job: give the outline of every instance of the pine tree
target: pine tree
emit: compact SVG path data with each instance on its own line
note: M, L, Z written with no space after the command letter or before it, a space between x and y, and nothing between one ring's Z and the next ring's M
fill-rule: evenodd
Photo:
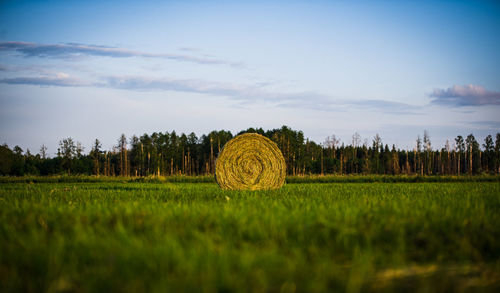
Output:
M484 150L484 157L483 157L485 161L484 166L486 171L494 170L495 166L494 165L494 148L493 139L491 135L489 135L485 138L483 146Z
M99 140L97 139L96 139L93 146L91 151L90 154L93 159L94 167L94 174L97 176L101 175L100 174L100 168L99 163L101 155L101 144Z

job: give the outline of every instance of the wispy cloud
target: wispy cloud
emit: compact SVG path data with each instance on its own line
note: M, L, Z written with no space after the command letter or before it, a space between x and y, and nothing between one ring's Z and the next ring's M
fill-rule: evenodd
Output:
M194 52L198 52L201 50L197 48L187 47L182 47L177 49L181 51Z
M0 42L0 51L15 51L26 57L55 58L76 58L86 56L100 56L116 58L141 57L150 58L160 58L184 62L190 62L200 64L225 65L237 68L245 67L242 62L235 62L213 58L200 57L182 54L158 53L152 53L130 50L122 48L72 43L54 44L41 44L26 42Z
M108 77L103 84L108 87L131 90L164 90L188 92L225 96L243 103L250 103L258 101L276 103L278 106L296 108L304 107L306 108L327 111L343 111L345 107L354 107L362 109L380 109L386 112L397 114L418 114L419 107L397 102L382 100L359 100L337 99L321 94L313 92L283 93L285 92L272 92L265 90L261 85L254 85L244 86L231 84L212 82L194 79L181 80L161 78L159 79L151 79L140 77Z
M64 73L60 73L50 76L25 77L8 78L0 79L0 83L15 85L26 85L49 86L74 87L89 86L93 85L93 84L70 76Z
M500 105L500 92L490 91L486 90L484 87L477 85L470 84L462 86L454 85L447 89L434 89L430 97L433 98L432 103L438 104L442 104L460 107L461 106L469 106L492 105Z
M465 124L469 124L474 125L479 127L483 127L493 129L500 129L500 121L487 120L484 120L480 121L466 121L462 122Z
M383 113L399 115L419 115L423 114L421 106L412 105L408 104L386 100L364 99L341 99L328 97L317 93L309 92L310 93L291 94L292 99L285 100L280 106L290 108L307 108L321 111L340 112L347 112L353 109L359 109L372 110Z
M240 97L242 90L227 84L206 81L194 79L180 79L158 78L149 78L126 76L111 76L103 79L105 81L100 85L108 87L119 89L145 91L158 91L158 90L190 92L225 96Z
M64 74L53 76L31 77L21 77L5 79L1 79L0 83L51 86L89 86L138 91L176 91L227 97L241 105L245 105L257 103L268 103L279 107L290 108L309 109L333 112L346 111L352 108L361 109L370 109L393 114L420 114L420 107L386 100L361 100L338 99L325 95L313 92L304 92L292 93L267 91L262 85L240 85L192 79L149 78L130 76L111 76L102 78L100 82L88 82L76 79Z
M336 99L329 96L313 92L300 92L296 93L274 92L268 91L261 85L239 85L206 81L205 80L189 79L184 80L163 78L149 78L126 76L120 77L109 77L105 78L101 86L109 87L119 89L147 91L154 90L162 90L188 92L221 96L225 96L242 104L249 104L257 102L272 103L279 107L296 108L304 108L325 111L345 111L352 107L360 109L373 109L392 114L420 114L421 108L413 105L385 100L374 100L362 99L358 100L340 99Z
M326 99L326 97L311 93L280 93L267 91L260 86L252 85L241 85L209 81L197 79L181 79L159 78L149 78L130 76L111 76L103 79L104 81L103 86L119 89L146 91L164 90L169 91L178 91L223 96L229 97L234 100L244 101L254 101L277 102L296 100L302 100L314 95L316 99Z

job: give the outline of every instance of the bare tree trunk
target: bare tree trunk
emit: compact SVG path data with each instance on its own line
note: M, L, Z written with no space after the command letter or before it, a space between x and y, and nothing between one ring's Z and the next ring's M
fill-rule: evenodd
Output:
M190 150L188 147L187 163L188 166L187 171L187 175L192 175L191 173L191 169L190 154ZM220 146L219 147L220 149Z

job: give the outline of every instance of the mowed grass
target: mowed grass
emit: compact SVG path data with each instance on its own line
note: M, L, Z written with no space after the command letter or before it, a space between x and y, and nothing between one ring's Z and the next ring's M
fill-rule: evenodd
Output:
M281 190L249 192L222 191L214 183L140 183L102 182L93 183L0 183L0 291L58 292L62 291L175 292L237 292L406 291L499 291L500 285L500 182L413 183L357 183L287 184Z

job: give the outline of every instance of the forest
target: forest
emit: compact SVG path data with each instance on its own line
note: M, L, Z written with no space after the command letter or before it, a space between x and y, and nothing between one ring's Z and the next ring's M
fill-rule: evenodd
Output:
M488 135L482 143L478 142L472 133L465 137L459 135L452 141L447 141L443 148L433 148L429 134L425 130L422 137L417 136L413 150L403 150L383 143L382 138L377 134L370 142L366 139L362 142L359 134L355 132L350 143L343 143L334 135L326 138L324 142L319 144L304 137L303 132L284 126L277 129L267 130L250 128L237 134L252 132L261 134L273 140L281 150L287 165L287 174L292 175L325 174L356 174L459 175L500 174L500 132L495 137ZM103 176L139 176L206 175L214 173L215 161L224 144L234 136L231 132L222 130L198 137L193 133L188 134L172 132L156 132L128 138L122 133L112 150L103 150L100 142L97 138L90 151L86 154L82 145L71 138L61 139L56 157L49 157L46 153L47 149L44 145L36 155L27 150L23 151L18 145L11 149L5 144L0 146L0 175L7 176L77 174Z

